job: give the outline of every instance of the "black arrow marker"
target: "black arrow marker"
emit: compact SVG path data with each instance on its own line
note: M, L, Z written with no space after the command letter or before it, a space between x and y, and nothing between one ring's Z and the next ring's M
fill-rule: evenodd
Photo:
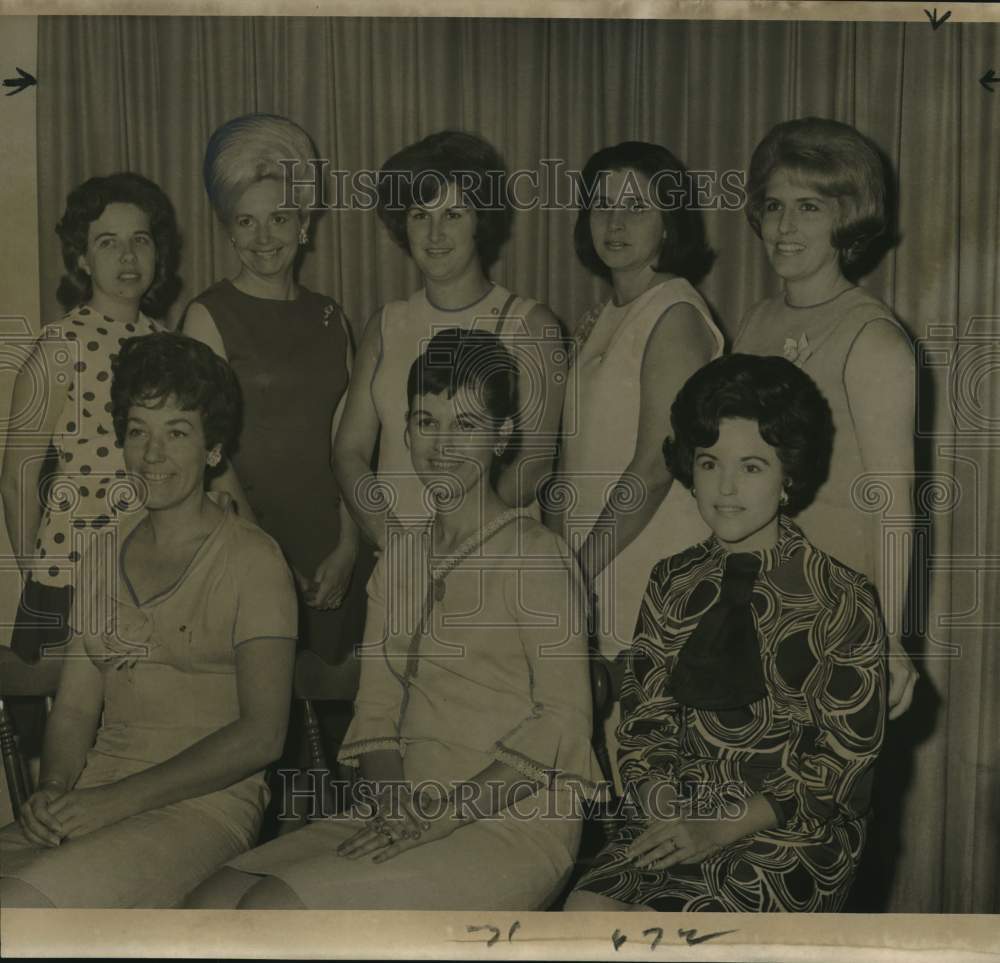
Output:
M11 96L21 92L26 88L37 84L35 77L17 66L16 70L20 76L15 78L7 78L3 80L3 86L7 87L16 88L9 91L6 96Z
M933 30L937 30L942 25L951 17L951 12L947 11L939 20L937 16L937 10L935 7L933 13L925 9L924 10L925 15L928 17Z
M992 85L1000 81L1000 75L995 74L992 68L989 68L979 80L980 84L987 90L992 93L994 92Z

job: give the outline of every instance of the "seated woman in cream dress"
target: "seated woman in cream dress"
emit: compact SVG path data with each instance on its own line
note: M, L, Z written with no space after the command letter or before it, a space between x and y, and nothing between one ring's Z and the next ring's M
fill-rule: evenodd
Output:
M240 396L233 372L205 346L179 334L159 333L124 341L116 361L111 392L112 420L133 482L119 481L119 518L83 556L74 599L74 629L46 732L38 788L21 809L19 822L0 831L0 906L22 907L168 908L221 865L254 844L268 795L263 771L280 753L287 725L296 630L296 601L290 573L274 540L204 492L205 471L218 467L235 442ZM134 488L146 494L141 508Z
M511 442L512 417L517 408L516 363L494 334L448 328L434 337L409 371L407 437L414 469L432 494L438 511L414 538L390 538L368 586L371 601L354 719L340 753L340 761L359 766L370 794L350 817L335 817L284 836L233 861L192 895L189 905L207 907L365 909L542 909L559 893L573 866L580 834L579 802L596 794L599 770L590 745L590 696L580 581L563 541L524 513L504 505L488 479Z

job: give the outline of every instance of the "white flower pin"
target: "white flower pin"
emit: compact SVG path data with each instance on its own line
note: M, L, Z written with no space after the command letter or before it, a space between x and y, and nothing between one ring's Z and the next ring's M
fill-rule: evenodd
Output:
M788 360L800 366L809 358L812 353L812 348L805 333L803 333L797 341L792 338L786 338L783 345L783 356Z

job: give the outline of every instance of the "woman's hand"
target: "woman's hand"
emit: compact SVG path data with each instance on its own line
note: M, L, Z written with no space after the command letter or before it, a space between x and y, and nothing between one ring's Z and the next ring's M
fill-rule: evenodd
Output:
M698 863L719 850L729 843L729 827L724 820L686 817L651 820L649 827L626 850L627 857L639 868L665 869L680 863Z
M71 790L49 804L49 812L58 822L64 839L74 839L116 823L131 815L120 790L113 783L105 786L79 790Z
M889 718L894 719L905 713L911 704L918 673L910 657L900 643L892 641L889 646L888 672L889 688L888 696Z
M64 834L63 825L51 812L51 805L66 793L66 789L53 787L47 788L43 787L32 794L20 809L18 820L25 837L34 844L49 847L59 846Z
M326 610L339 608L346 596L350 583L357 555L356 546L341 543L319 564L313 579L303 587L304 598L309 607Z

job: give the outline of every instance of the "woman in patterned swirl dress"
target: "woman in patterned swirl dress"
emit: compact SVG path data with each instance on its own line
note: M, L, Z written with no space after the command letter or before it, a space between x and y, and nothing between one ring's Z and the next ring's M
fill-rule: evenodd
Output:
M804 507L822 479L829 456L832 430L829 408L810 379L785 359L732 355L709 364L683 387L672 408L673 440L664 447L673 472L688 487L713 535L704 542L659 562L652 572L643 601L623 685L619 764L632 806L567 903L567 910L643 909L661 911L838 911L846 898L864 845L874 764L882 742L886 718L885 632L871 581L813 547L787 515Z

